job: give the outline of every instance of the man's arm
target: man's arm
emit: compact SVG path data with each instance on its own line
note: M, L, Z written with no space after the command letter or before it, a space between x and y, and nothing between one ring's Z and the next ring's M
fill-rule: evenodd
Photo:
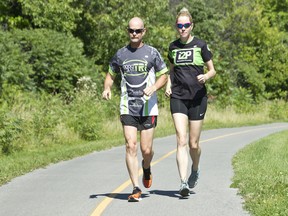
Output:
M104 90L102 94L102 98L106 100L112 99L111 98L111 88L114 82L114 78L115 79L109 72L106 75L106 77L104 83Z
M145 95L148 96L150 96L155 92L161 88L166 84L167 80L167 75L166 73L161 75L160 75L154 85L153 85L149 87L147 87L143 90Z

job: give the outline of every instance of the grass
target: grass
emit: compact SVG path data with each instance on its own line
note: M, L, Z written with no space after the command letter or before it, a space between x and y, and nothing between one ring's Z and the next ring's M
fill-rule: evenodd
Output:
M232 186L239 188L239 192L245 198L245 208L254 215L260 216L273 215L281 216L288 215L288 167L288 131L285 131L273 134L247 146L234 156L233 163L235 173Z

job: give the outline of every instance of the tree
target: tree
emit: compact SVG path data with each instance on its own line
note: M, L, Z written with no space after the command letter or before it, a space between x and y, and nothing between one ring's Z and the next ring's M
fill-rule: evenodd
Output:
M223 33L222 37L225 41L225 45L224 49L229 56L231 74L234 74L236 85L250 90L254 99L265 97L269 99L278 98L285 98L287 94L287 84L283 84L283 82L287 82L287 71L284 70L285 61L282 56L287 56L287 44L283 43L284 35L276 28L271 26L267 17L265 17L264 6L256 1L250 1L236 0L232 1L226 0L224 5L226 18L224 24L225 30ZM281 88L276 93L274 89L279 89L280 86Z
M1 13L0 17L0 21L6 29L23 28L46 28L58 31L69 33L76 28L76 21L80 18L79 14L82 12L81 8L73 7L74 3L78 0L65 0L55 1L51 0L47 1L37 0L3 0L0 4L0 9Z
M172 28L171 15L169 12L169 2L160 0L148 1L116 0L107 1L105 0L100 0L96 1L84 1L80 3L83 7L83 12L81 15L81 20L79 21L77 31L75 31L75 35L80 38L84 42L86 53L94 59L97 65L104 65L106 71L108 62L116 50L128 43L128 37L126 29L129 21L132 17L137 16L143 18L147 29L147 33L145 37L145 41L159 49L162 54L165 50L167 53L167 41L171 41L174 35L174 31Z

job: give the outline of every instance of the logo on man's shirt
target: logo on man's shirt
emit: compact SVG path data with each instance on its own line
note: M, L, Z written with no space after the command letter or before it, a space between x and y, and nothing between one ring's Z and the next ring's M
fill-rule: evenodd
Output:
M130 60L126 61L126 59L123 63L124 74L128 75L137 73L141 73L137 75L139 75L142 74L146 72L147 74L147 68L148 62L144 60Z

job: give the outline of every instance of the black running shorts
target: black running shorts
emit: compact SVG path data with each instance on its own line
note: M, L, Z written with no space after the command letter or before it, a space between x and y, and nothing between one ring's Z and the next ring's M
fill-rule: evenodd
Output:
M205 114L207 109L207 98L205 95L205 97L194 100L184 100L173 98L170 99L170 110L172 114L177 113L182 113L186 115L187 115L189 120L200 120L204 119Z
M123 126L131 126L136 127L138 131L150 129L151 128L155 128L157 124L157 116L139 116L125 115L121 115L120 118L120 120Z

